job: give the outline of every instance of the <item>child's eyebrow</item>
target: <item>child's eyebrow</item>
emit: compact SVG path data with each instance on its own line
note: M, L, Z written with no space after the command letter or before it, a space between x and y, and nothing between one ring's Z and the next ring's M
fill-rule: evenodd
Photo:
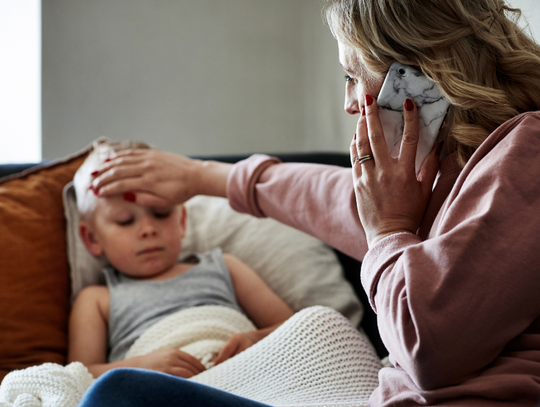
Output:
M128 208L116 207L110 207L106 209L104 213L108 216L116 216L130 213L130 211Z
M174 208L170 206L150 206L149 209L152 210L171 210Z

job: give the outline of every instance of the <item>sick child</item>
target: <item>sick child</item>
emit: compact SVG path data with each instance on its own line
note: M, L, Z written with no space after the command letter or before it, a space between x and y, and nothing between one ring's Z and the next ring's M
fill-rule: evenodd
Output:
M93 171L110 155L119 149L106 142L96 144L92 152L75 175L74 182L80 216L79 234L87 250L94 256L105 256L111 266L103 269L107 286L89 286L82 290L73 304L69 324L69 343L68 362L78 361L84 364L95 378L116 367L135 367L155 370L186 378L196 375L206 369L198 359L178 349L163 349L141 356L124 359L124 355L139 336L149 327L164 317L182 309L205 305L221 305L243 312L259 330L232 335L213 362L218 364L251 346L272 332L293 314L292 310L275 294L253 270L234 256L221 253L220 249L193 256L193 260L178 261L186 228L186 209L183 205L159 206L145 206L138 204L131 193L103 198L96 197L91 186Z

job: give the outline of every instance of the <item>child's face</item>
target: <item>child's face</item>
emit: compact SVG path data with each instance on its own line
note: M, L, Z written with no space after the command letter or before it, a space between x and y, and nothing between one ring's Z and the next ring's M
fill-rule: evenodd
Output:
M105 254L112 265L121 272L135 278L146 278L159 275L174 267L178 258L181 248L181 241L185 234L185 208L176 206L170 207L148 207L124 200L121 195L98 199L90 222L81 221L80 233L87 248L91 253L97 256Z

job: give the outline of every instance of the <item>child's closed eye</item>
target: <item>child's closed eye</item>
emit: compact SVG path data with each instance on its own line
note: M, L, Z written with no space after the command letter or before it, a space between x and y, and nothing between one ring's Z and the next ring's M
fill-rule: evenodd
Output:
M117 220L116 223L120 226L127 226L131 225L134 221L134 218L132 217L129 218L124 220Z
M153 216L158 219L164 219L169 217L172 211L170 210L157 210L153 211Z

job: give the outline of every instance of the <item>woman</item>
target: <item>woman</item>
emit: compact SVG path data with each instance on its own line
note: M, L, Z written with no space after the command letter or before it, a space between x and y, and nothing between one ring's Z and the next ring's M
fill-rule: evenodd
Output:
M380 385L369 400L372 406L461 405L465 406L534 405L540 400L540 273L540 239L536 238L540 225L540 191L536 186L540 170L540 47L520 30L512 19L520 14L500 0L328 0L325 9L327 20L339 46L341 64L347 73L345 109L350 114L361 113L351 146L352 184L349 170L314 165L282 164L266 156L256 156L233 166L220 163L194 161L168 153L134 151L119 155L99 170L94 185L102 196L135 190L139 202L181 202L197 194L227 196L235 209L258 216L269 216L314 235L363 262L361 281L378 316L379 331L396 367L380 370ZM413 167L418 137L418 114L413 102L405 102L405 130L399 158L393 159L388 153L378 116L376 98L387 70L394 61L417 67L438 84L451 103L453 112L448 137L428 156L417 178Z

